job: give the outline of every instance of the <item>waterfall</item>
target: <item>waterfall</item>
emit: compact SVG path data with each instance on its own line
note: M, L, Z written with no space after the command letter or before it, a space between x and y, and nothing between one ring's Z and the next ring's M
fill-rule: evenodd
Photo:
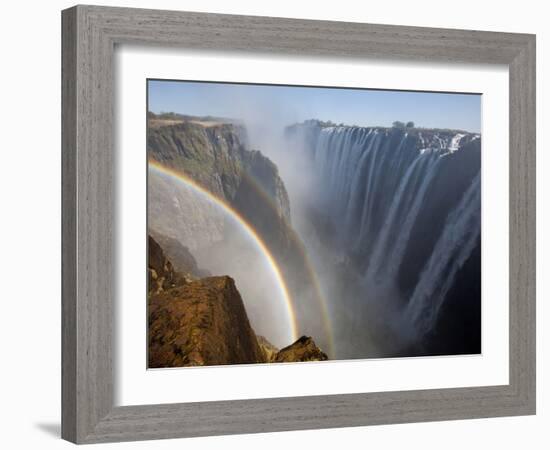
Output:
M412 319L414 325L421 334L429 332L433 325L444 300L454 280L455 275L470 255L481 233L481 184L480 173L478 173L465 193L460 202L448 217L443 232L437 242L430 258L424 268L406 309L407 316Z
M419 213L427 191L437 171L440 159L436 152L421 152L415 159L406 172L394 197L385 221L372 253L368 274L375 280L383 275L387 279L393 279L396 275L402 260L411 232Z
M354 268L363 280L364 298L354 299L354 303L391 302L387 310L400 312L392 327L399 328L405 319L418 340L435 328L442 307L454 284L457 273L470 256L480 237L481 227L480 190L480 136L463 132L452 132L444 130L401 130L397 129L310 125L296 125L286 136L291 139L301 136L312 156L311 169L314 174L316 197L311 199L311 206L331 221L334 234L333 238L354 263Z

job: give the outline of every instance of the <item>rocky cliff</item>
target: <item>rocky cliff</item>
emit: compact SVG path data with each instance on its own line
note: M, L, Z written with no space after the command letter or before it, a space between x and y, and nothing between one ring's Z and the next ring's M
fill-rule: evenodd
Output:
M249 148L244 128L238 124L222 122L215 120L200 120L182 116L174 116L169 119L162 119L149 112L149 120L147 144L148 158L158 162L164 166L184 173L216 196L233 206L275 246L288 246L287 231L283 224L290 221L290 207L287 192L278 172L277 166L260 152ZM154 198L155 208L165 213L150 215L152 228L167 234L175 228L164 223L163 218L169 210L174 208L173 195L155 195L156 191L162 188L154 178L149 183L149 192ZM190 225L182 220L182 227Z
M280 350L274 358L272 362L311 361L323 361L328 359L327 355L318 348L311 337L303 336L292 344Z
M149 236L148 345L148 363L150 368L281 362L318 361L327 359L326 355L317 347L311 338L302 337L293 344L279 351L263 337L257 337L249 321L242 299L233 279L228 276L220 276L191 280L176 272L172 264L166 257L162 249L155 239Z
M168 367L214 365L264 362L264 356L248 320L241 297L231 277L224 276L206 278L178 286L152 296L149 302L149 368Z

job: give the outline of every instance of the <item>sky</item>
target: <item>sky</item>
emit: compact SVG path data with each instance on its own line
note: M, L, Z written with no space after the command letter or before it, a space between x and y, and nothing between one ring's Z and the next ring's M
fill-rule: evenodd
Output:
M361 89L244 84L180 81L148 80L148 109L154 113L169 112L200 116L214 116L246 121L251 119L288 125L310 119L316 119L349 125L370 126L390 126L395 121L413 121L417 127L458 129L474 132L481 132L481 95Z

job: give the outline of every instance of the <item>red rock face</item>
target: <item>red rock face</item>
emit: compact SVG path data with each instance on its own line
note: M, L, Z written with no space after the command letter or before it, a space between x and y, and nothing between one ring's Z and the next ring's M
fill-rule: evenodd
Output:
M303 362L310 361L321 361L328 360L327 355L319 349L311 337L303 336L292 344L280 350L272 362L295 362L299 361Z
M250 324L241 298L232 278L226 276L201 279L151 296L149 304L149 367L170 367L234 364L265 362L265 356L258 343Z

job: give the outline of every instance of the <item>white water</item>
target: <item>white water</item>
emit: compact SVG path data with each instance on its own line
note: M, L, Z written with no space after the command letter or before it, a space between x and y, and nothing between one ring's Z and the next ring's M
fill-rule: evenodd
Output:
M382 278L391 279L396 278L413 227L431 182L436 174L440 160L436 152L421 152L409 167L392 202L391 206L372 254L367 276L374 280Z
M426 264L406 309L406 315L420 334L428 332L437 318L437 315L458 271L468 258L473 250L481 231L481 183L479 172L465 193L460 202L447 218L446 224L443 232L436 244L429 260Z
M413 136L394 134L385 129L346 127L320 127L313 151L313 163L319 197L315 206L332 220L336 234L335 240L340 243L348 254L358 254L361 265L360 271L366 291L363 298L353 299L354 303L385 302L399 290L398 276L403 267L404 258L411 241L412 232L440 171L443 159L459 151L462 140L467 134L442 135L426 132ZM440 233L433 236L433 251L424 261L417 261L419 276L412 292L387 307L393 311L399 304L401 318L407 321L407 331L419 336L429 332L435 325L440 310L459 270L471 254L480 236L480 178L479 173L471 182L456 205L449 204L446 221ZM391 328L404 326L400 319Z

